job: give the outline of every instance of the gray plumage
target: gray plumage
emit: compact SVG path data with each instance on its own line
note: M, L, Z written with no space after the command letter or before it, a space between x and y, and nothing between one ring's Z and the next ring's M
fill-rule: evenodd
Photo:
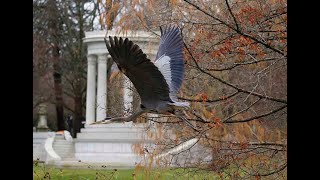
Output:
M156 58L155 65L157 66L159 63L160 65L159 60L163 59L166 55L171 60L168 60L170 65L169 70L171 73L170 82L167 81L170 91L170 98L175 101L177 101L177 99L176 95L182 84L184 72L183 53L183 41L181 37L179 28L174 27L170 26L168 26L164 28L165 29L160 28L161 32L161 38L158 52ZM161 66L157 68L161 69Z
M164 28L160 27L161 32L161 36L159 48L156 58L155 63L152 63L143 52L137 44L135 44L127 38L123 39L109 36L109 41L105 40L107 48L111 56L118 67L131 81L140 95L141 101L141 111L145 112L166 113L170 113L174 114L176 109L189 107L189 103L185 102L177 102L177 93L181 86L183 79L184 73L183 52L182 54L183 46L183 41L178 27L172 26L165 26Z

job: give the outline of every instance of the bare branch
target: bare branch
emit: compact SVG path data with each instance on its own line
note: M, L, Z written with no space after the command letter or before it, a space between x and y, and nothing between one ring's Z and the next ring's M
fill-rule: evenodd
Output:
M211 71L220 71L231 70L238 66L243 66L253 64L257 64L261 62L273 61L278 59L280 58L267 58L265 59L258 60L252 61L246 61L242 63L235 63L231 66L224 68L219 68L221 69L215 68L203 68L204 70ZM281 58L281 59L285 59L283 58Z
M233 27L229 24L214 16L210 14L196 5L187 0L183 0L186 2L197 9L205 14L210 17L218 21L232 30L243 36L253 40L258 43L264 46L269 49L273 50L273 51L278 53L284 56L286 56L285 53L280 50L279 50L264 42L248 34L243 32L239 29Z
M239 26L235 17L232 11L228 2L228 0L225 0L228 10L232 17L235 23L237 31L240 31Z
M221 121L224 122L236 116L237 115L242 113L248 110L252 107L258 102L262 99L260 98L258 99L246 108L242 110L237 112L238 113L235 113L232 115L226 118L224 118L226 119Z
M193 102L205 102L209 103L222 101L227 99L231 98L239 93L239 91L236 91L236 92L230 95L223 97L215 99L210 100L194 99L179 97L177 98L179 99L188 101Z
M257 119L268 116L277 112L287 107L287 105L283 105L285 106L282 106L279 108L264 114L253 117L247 119L241 120L234 120L226 121L223 123L238 123L247 122Z
M107 118L103 120L98 120L97 122L91 123L94 124L108 124L116 122L128 122L133 121L141 115L146 112L148 111L143 110L139 110L139 111L127 117L119 117L111 118Z
M190 50L184 42L184 45L190 55L198 70L208 75L214 79L226 85L235 89L240 92L247 93L245 94L250 94L261 98L270 100L282 103L287 104L287 101L282 99L279 99L271 97L265 95L261 95L261 94L248 91L238 87L223 80L202 69L198 64L196 60Z
M74 109L73 109L70 107L65 103L63 103L64 108L65 108L73 113L75 113Z
M263 174L261 173L252 174L248 173L252 176L269 176L273 174L278 173L285 169L287 167L287 163L283 164L285 165L279 166L281 167L277 169L268 173Z

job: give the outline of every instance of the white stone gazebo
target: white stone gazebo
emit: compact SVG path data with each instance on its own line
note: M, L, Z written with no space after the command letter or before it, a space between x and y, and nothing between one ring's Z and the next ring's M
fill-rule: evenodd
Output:
M85 35L84 42L88 48L88 59L87 84L86 119L85 128L82 128L75 141L75 158L82 161L80 162L97 163L105 163L113 167L134 167L135 163L140 161L141 157L134 152L133 147L135 143L142 143L146 145L151 145L153 141L147 138L142 124L135 124L131 122L125 123L101 124L89 125L94 122L104 120L107 115L107 64L110 58L104 40L104 36L116 36L125 38L127 37L139 46L148 57L152 60L154 60L159 44L159 38L151 33L143 31L128 31L125 33L118 33L114 31L95 31L93 32L86 32ZM125 112L132 112L132 93L128 86L131 86L131 82L126 78L124 85L124 102Z
M143 51L152 61L155 57L158 49L159 44L159 38L152 34L144 31L127 31L127 33L117 33L113 31L105 32L107 31L96 31L92 32L86 32L85 34L84 43L87 44L88 49L88 53L87 57L88 61L87 82L86 119L86 124L90 124L96 121L100 121L105 119L107 114L107 67L108 59L111 58L107 50L104 40L104 36L116 36L125 38L127 37L135 43L137 43ZM129 88L130 82L127 78L123 85L126 87L124 91L124 104L126 109L132 109L131 103L132 99L131 94Z
M154 147L154 140L148 136L145 130L145 125L150 125L147 123L135 123L131 122L106 124L91 124L94 122L104 120L107 115L107 64L111 58L107 50L104 40L105 35L112 36L127 37L139 46L147 55L150 60L154 60L158 49L160 39L151 33L140 31L128 31L125 33L118 33L114 31L96 31L94 32L86 32L84 42L87 46L88 50L87 89L86 120L85 125L75 139L67 143L65 139L57 138L53 132L34 132L33 137L34 141L33 146L34 151L33 156L34 160L38 159L52 165L60 167L86 167L89 165L95 168L100 168L104 167L111 168L133 168L138 163L143 161L146 162L149 158L147 154L141 153L141 148L150 148ZM130 87L132 84L127 77L124 82L124 114L129 115L132 111L132 93ZM198 139L194 138L165 153L158 156L160 158L174 153L183 151ZM46 123L42 120L39 127L46 127ZM150 114L151 117L158 116L155 114ZM182 158L183 162L186 159Z

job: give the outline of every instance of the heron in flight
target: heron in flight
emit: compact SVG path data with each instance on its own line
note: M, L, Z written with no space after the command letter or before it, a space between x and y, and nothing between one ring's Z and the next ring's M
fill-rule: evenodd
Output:
M179 102L177 96L178 90L180 89L183 79L184 73L183 50L183 41L178 27L169 25L169 26L160 27L161 36L159 48L154 63L150 61L137 44L134 43L127 38L124 39L110 36L108 41L105 37L105 42L109 53L121 72L123 72L132 82L140 96L141 102L139 110L135 113L128 117L114 118L100 122L94 124L103 124L113 122L127 122L132 121L142 114L145 113L168 114L173 114L185 121L189 126L193 125L189 122L177 112L189 108L189 102Z

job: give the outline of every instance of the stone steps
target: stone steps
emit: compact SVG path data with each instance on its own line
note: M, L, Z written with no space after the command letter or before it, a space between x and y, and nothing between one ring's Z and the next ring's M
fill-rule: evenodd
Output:
M144 137L146 137L146 134L135 132L106 132L100 131L102 132L91 132L81 133L77 134L77 140L92 139L98 139L96 140L102 139L107 141L109 140L114 141L118 140L133 141L139 141L143 139L148 139Z
M86 130L88 128L143 128L147 125L142 123L140 124L134 124L131 122L127 122L125 123L120 123L104 124L94 124L90 125L86 124L85 125Z
M36 160L38 159L41 160L45 161L47 156L44 145L47 138L48 138L55 134L52 132L33 132L33 159Z
M81 162L84 162L89 164L97 162L104 163L105 165L116 164L120 165L121 164L125 164L128 166L134 167L136 163L140 162L141 161L141 157L137 154L135 154L131 152L122 153L118 152L108 152L110 153L105 152L93 153L89 153L85 152L87 153L76 153L76 157L81 157Z
M74 142L70 142L64 139L64 136L60 135L56 135L52 147L53 145L53 149L61 158L63 162L66 158L67 159L73 160L75 156L75 151Z
M94 132L120 132L118 133L127 132L143 132L144 130L142 127L141 129L135 128L131 128L127 127L123 128L115 128L109 127L95 128L91 127L89 128L84 128L86 129L82 128L81 131L81 133Z
M85 124L85 128L82 128L80 133L77 134L77 138L75 140L75 155L76 159L81 160L81 162L91 164L99 164L110 165L110 167L134 167L136 162L141 162L141 156L137 155L134 151L135 147L139 146L142 142L142 146L146 145L150 145L153 141L147 137L146 128L145 129L146 124L134 124L131 122L127 123L121 123L103 124L89 125Z

